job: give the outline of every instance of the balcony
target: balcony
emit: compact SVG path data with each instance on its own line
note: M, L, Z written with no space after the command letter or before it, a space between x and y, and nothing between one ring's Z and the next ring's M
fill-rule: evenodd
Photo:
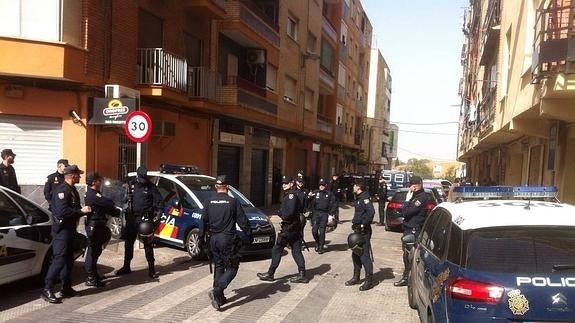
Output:
M338 38L338 34L335 28L330 21L326 17L322 15L322 29L329 38L335 43L337 42Z
M273 115L277 115L277 104L268 99L266 90L259 87L255 84L240 77L232 76L228 76L222 89L223 104L244 106L261 112L265 112Z
M221 78L218 74L205 67L190 67L185 59L176 55L170 53L161 48L139 48L137 51L137 85L144 86L166 88L177 92L184 93L191 99L202 99L220 103L221 101L222 91Z
M253 43L250 39L255 39L269 43L276 47L280 47L279 27L277 23L253 2L248 0L228 0L226 3L226 15L225 20L221 21L220 25L223 33L230 38L248 47L260 47Z
M575 73L574 57L571 53L575 52L575 34L572 26L575 21L575 11L570 0L558 0L554 1L543 1L539 9L536 14L534 48L532 67L534 80L546 78L559 73Z
M480 137L485 136L489 131L493 129L494 120L495 114L496 99L495 101L496 93L496 87L491 87L493 88L489 89L486 95L481 102L478 113L478 127Z
M331 119L325 116L317 114L317 128L319 131L331 134L332 132L332 123Z
M327 71L323 66L321 67L320 68L320 80L328 86L329 90L331 90L329 94L334 94L335 88L335 80L334 78L329 71Z
M483 28L484 28L482 33L483 37L481 44L480 51L481 54L480 59L480 65L486 65L490 57L497 49L499 41L501 17L501 3L500 5L501 0L489 0L487 12L484 19Z
M204 17L208 19L220 19L224 18L226 13L225 8L225 0L186 0L185 5L189 13L195 17Z
M0 70L4 74L8 74L20 77L44 78L53 80L72 81L81 82L85 76L84 69L85 58L87 53L83 49L63 43L58 43L30 40L16 38L0 37Z

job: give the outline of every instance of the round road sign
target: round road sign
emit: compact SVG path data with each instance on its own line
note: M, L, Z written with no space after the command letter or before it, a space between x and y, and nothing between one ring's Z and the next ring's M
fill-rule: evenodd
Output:
M145 112L141 111L133 111L127 116L125 125L124 126L124 130L127 137L132 141L141 143L147 140L150 135L152 131L152 123L150 118Z

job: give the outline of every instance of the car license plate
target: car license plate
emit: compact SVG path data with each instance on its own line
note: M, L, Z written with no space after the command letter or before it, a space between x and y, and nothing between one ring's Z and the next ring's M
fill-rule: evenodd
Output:
M254 237L253 242L254 244L259 243L266 243L270 241L270 237L268 236L262 236L260 237Z

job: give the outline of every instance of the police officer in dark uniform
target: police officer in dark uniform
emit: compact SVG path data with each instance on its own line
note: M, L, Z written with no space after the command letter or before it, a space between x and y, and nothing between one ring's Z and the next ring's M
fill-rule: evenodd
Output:
M360 283L360 271L363 264L366 274L365 281L359 289L361 291L370 290L373 286L373 263L370 240L372 231L371 226L375 211L368 192L366 190L366 183L361 179L357 179L354 184L353 191L356 196L354 215L352 221L352 230L356 233L363 235L363 239L361 249L361 254L352 253L352 258L354 270L352 278L344 283L347 286L355 285Z
M0 164L0 185L8 188L16 192L21 193L20 187L18 183L15 170L12 164L14 163L14 159L17 155L10 149L3 149L0 153L0 157L2 158L2 162Z
M337 226L337 224L341 223L339 219L339 212L340 190L340 185L339 176L338 174L334 174L327 187L327 188L334 196L336 200L336 204L337 206L335 213L333 214L334 216L335 222L336 224L334 228L334 230Z
M405 202L402 210L402 214L404 218L403 227L404 232L403 237L409 234L413 234L417 237L426 218L428 212L426 207L429 202L429 198L423 188L422 178L418 176L412 176L409 182L409 189L411 194L411 198ZM407 286L408 282L408 276L410 271L411 265L408 252L404 243L402 243L403 253L404 271L401 279L393 284L397 287Z
M379 222L376 224L379 226L384 226L385 224L385 205L387 201L387 184L384 179L382 175L380 175L378 185L378 204L379 218Z
M313 198L310 204L310 208L312 213L312 234L316 243L315 251L322 255L325 249L325 239L326 227L328 219L328 215L333 215L337 207L335 196L328 190L326 188L327 182L322 178L319 179L319 190L314 193Z
M304 230L307 223L306 212L308 213L311 196L312 193L308 191L305 187L305 183L303 175L303 171L299 171L295 180L295 184L293 188L295 193L299 200L299 208L298 215L300 219L302 241L304 242L302 245L302 250L306 248L305 241L303 241L304 234Z
M292 256L298 267L298 275L290 279L290 282L297 283L307 283L308 281L305 275L305 260L301 251L302 241L301 221L299 217L298 210L300 211L299 200L293 187L292 177L288 176L282 176L282 189L284 194L281 200L281 205L278 214L282 218L281 226L281 230L278 234L275 245L272 250L272 260L269 268L267 272L256 274L260 279L266 281L273 281L275 271L279 265L284 248L289 245L292 251Z
M121 214L111 199L103 196L101 192L102 179L98 172L94 172L87 175L86 183L88 186L85 198L85 205L92 207L92 212L87 215L85 229L89 242L85 259L85 270L87 274L86 285L88 286L101 287L106 286L97 270L97 265L98 259L102 252L104 246L109 240L111 236L110 230L106 225L108 220L107 215L118 216Z
M241 239L236 230L236 223L246 235L246 240L252 240L251 229L247 217L244 212L239 201L228 195L228 185L225 175L221 175L216 178L216 193L204 203L205 207L205 213L202 219L203 224L200 228L199 237L203 242L208 231L210 236L209 243L210 252L214 266L214 278L213 289L208 293L213 307L218 310L225 302L224 291L235 277L239 268L240 258L238 252L242 243Z
M61 299L56 297L53 288L58 275L62 282L61 297L72 297L77 293L72 287L71 274L74 261L73 248L73 243L77 232L76 230L80 217L91 212L91 207L87 206L81 206L79 193L74 185L79 183L80 175L85 173L75 165L69 165L64 170L65 179L63 184L56 187L53 193L53 198L52 202L53 212L52 234L53 238L52 245L53 259L45 278L45 286L41 293L42 298L51 303L60 303Z
M64 182L64 178L63 171L65 167L69 165L68 159L59 159L57 162L57 171L47 176L47 179L43 191L44 196L49 205L52 200L52 193L56 187ZM51 209L51 207L48 208Z
M126 206L127 204L125 235L125 251L123 267L116 272L117 275L123 275L131 273L130 263L133 257L133 247L138 234L140 234L144 246L146 259L148 263L148 276L153 279L158 277L154 265L155 261L153 247L153 232L155 227L158 223L163 209L163 201L161 195L155 185L147 178L147 169L144 165L137 168L137 178L128 184L124 200ZM144 233L143 230L148 230L148 228L153 228L148 232Z

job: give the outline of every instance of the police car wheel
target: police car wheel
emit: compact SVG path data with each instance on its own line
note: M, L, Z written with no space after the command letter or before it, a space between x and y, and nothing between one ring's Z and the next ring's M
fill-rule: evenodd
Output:
M186 237L186 240L185 244L186 250L192 259L202 259L205 255L204 251L200 249L199 242L199 234L198 236L199 230L196 228L189 231Z
M111 231L111 237L115 239L119 239L123 238L123 234L124 230L123 222L121 217L110 217L108 224L109 227Z
M408 303L411 309L417 309L417 305L415 301L414 293L413 292L412 281L411 274L408 279L407 294L408 292Z

